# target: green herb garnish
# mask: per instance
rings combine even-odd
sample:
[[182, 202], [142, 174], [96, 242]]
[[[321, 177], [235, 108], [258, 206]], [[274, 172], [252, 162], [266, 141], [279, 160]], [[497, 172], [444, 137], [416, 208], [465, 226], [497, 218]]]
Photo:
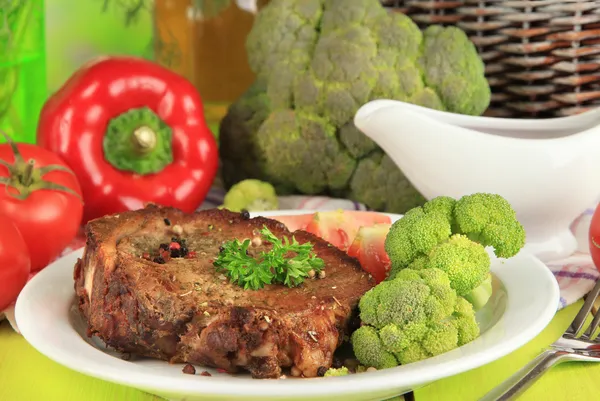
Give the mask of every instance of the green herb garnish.
[[226, 275], [230, 280], [246, 289], [258, 290], [269, 284], [282, 284], [289, 287], [295, 287], [304, 282], [306, 278], [311, 276], [310, 272], [317, 273], [324, 267], [324, 261], [316, 256], [313, 251], [313, 244], [309, 243], [300, 244], [293, 236], [291, 240], [287, 237], [277, 238], [266, 226], [260, 231], [263, 241], [271, 242], [272, 248], [267, 252], [263, 251], [256, 257], [251, 256], [248, 251], [252, 241], [248, 239], [242, 242], [236, 239], [223, 244], [221, 251], [213, 263], [217, 270]]

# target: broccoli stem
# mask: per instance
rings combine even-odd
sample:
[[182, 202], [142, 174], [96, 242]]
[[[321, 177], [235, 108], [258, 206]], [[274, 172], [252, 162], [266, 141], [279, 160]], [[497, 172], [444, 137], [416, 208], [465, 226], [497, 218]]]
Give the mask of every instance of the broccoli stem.
[[485, 306], [492, 294], [492, 278], [491, 274], [488, 274], [485, 280], [477, 287], [464, 297], [466, 300], [472, 304], [475, 311], [479, 310]]

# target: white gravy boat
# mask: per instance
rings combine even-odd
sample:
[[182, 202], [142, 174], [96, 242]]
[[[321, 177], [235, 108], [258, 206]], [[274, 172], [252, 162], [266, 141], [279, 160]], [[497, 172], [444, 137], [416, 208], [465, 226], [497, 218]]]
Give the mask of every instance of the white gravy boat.
[[532, 253], [545, 261], [555, 260], [572, 254], [577, 248], [576, 240], [570, 230], [571, 223], [588, 208], [594, 206], [600, 197], [600, 109], [573, 116], [549, 119], [526, 120], [468, 116], [438, 111], [394, 100], [375, 100], [361, 107], [355, 117], [355, 125], [382, 148], [394, 161], [416, 188], [428, 199], [443, 195], [457, 197], [476, 192], [487, 192], [500, 194], [512, 204], [526, 230], [527, 242], [524, 251]]

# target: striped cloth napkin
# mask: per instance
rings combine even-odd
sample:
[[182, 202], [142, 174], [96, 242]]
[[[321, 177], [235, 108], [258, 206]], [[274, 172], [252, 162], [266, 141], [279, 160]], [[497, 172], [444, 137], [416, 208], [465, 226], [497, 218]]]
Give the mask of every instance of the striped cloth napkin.
[[[561, 295], [559, 310], [579, 300], [592, 289], [600, 274], [595, 268], [589, 253], [587, 236], [593, 209], [589, 209], [573, 223], [571, 228], [578, 240], [579, 247], [575, 253], [567, 258], [546, 264], [554, 274], [559, 284]], [[367, 210], [365, 205], [349, 200], [315, 196], [286, 196], [280, 197], [279, 208], [283, 210]], [[212, 189], [199, 209], [202, 210], [216, 207], [222, 204], [225, 192], [221, 189]], [[79, 236], [60, 254], [63, 256], [85, 245], [83, 236]], [[3, 313], [17, 332], [18, 330], [14, 318], [14, 306], [0, 313], [0, 321]]]
[[598, 271], [595, 267], [590, 255], [588, 241], [588, 233], [594, 209], [587, 210], [571, 224], [571, 229], [578, 241], [578, 248], [574, 254], [567, 258], [546, 263], [556, 278], [559, 284], [561, 297], [560, 299], [559, 310], [579, 300], [593, 288], [600, 275]]

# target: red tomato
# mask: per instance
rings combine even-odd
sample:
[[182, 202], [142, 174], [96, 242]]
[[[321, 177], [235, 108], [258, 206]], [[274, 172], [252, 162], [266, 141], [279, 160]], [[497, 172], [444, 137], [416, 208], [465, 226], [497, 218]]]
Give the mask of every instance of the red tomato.
[[37, 146], [28, 144], [19, 144], [13, 149], [14, 144], [5, 143], [0, 146], [0, 213], [9, 217], [19, 231], [29, 250], [32, 271], [39, 271], [56, 258], [60, 253], [75, 237], [81, 224], [83, 205], [81, 198], [81, 189], [75, 176], [58, 156], [47, 150]]
[[596, 208], [591, 221], [589, 232], [589, 245], [590, 253], [596, 267], [600, 272], [600, 203]]
[[391, 264], [390, 260], [385, 250], [385, 239], [392, 224], [377, 224], [366, 227], [361, 227], [353, 242], [350, 246], [347, 252], [349, 256], [355, 257], [360, 263], [363, 269], [367, 272], [371, 274], [377, 283], [385, 280], [389, 272]]
[[305, 230], [325, 239], [333, 245], [343, 250], [347, 250], [353, 240], [361, 227], [371, 226], [375, 224], [391, 224], [391, 220], [388, 216], [375, 212], [353, 211], [341, 211], [317, 212]]
[[30, 259], [27, 247], [17, 228], [7, 216], [0, 215], [0, 311], [4, 310], [8, 306], [15, 301], [18, 295], [26, 283], [30, 272]]

